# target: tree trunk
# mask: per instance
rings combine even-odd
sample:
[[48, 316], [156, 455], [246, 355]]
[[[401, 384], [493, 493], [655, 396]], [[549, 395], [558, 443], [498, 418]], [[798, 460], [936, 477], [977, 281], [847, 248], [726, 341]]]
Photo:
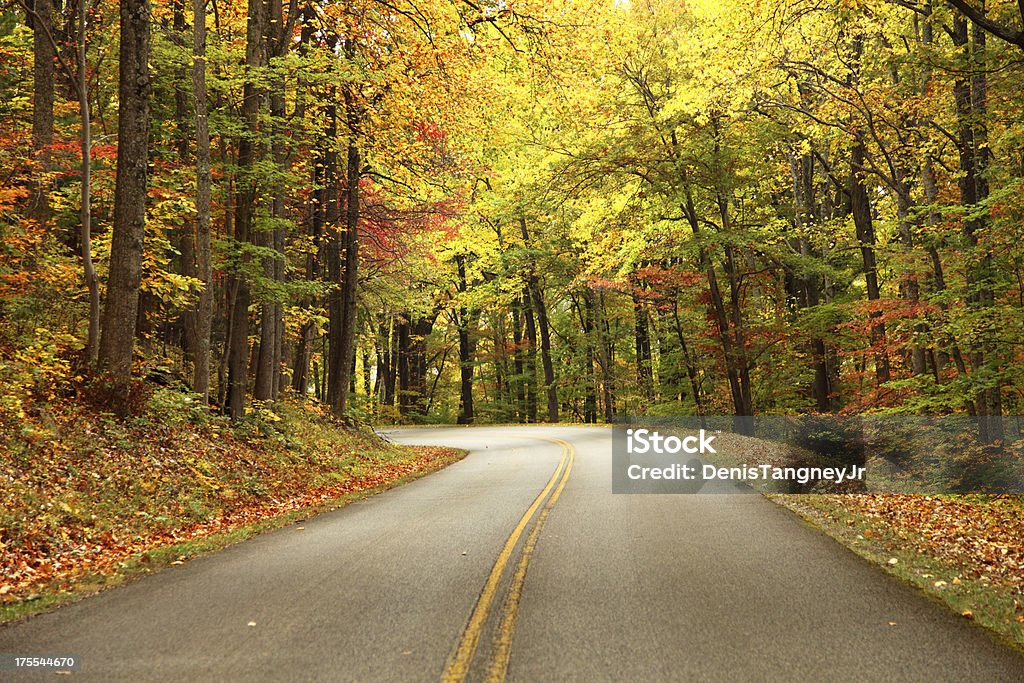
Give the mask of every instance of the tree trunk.
[[502, 313], [498, 313], [494, 318], [492, 341], [494, 352], [494, 362], [493, 362], [495, 382], [494, 398], [497, 408], [495, 413], [497, 421], [511, 421], [515, 414], [515, 399], [508, 364], [508, 348], [506, 332], [506, 316]]
[[378, 377], [382, 385], [380, 390], [382, 405], [395, 406], [395, 392], [397, 377], [397, 362], [395, 332], [396, 325], [394, 316], [389, 316], [380, 323], [380, 334], [379, 338], [381, 346], [379, 353], [378, 366]]
[[[474, 362], [475, 345], [471, 336], [470, 325], [471, 314], [465, 303], [459, 305], [458, 314], [459, 356], [460, 368], [460, 396], [458, 424], [471, 424], [474, 420], [473, 386]], [[458, 279], [458, 291], [464, 295], [468, 290], [469, 286], [467, 279], [464, 255], [460, 254], [455, 257]]]
[[[985, 65], [986, 33], [976, 25], [969, 36], [966, 18], [958, 14], [954, 17], [953, 40], [973, 70], [969, 77], [961, 76], [955, 80], [953, 90], [958, 121], [958, 146], [960, 166], [959, 186], [961, 205], [973, 214], [964, 218], [963, 231], [970, 257], [966, 270], [968, 308], [976, 310], [994, 306], [994, 293], [991, 287], [992, 259], [990, 247], [980, 244], [987, 228], [987, 216], [977, 210], [977, 205], [987, 199], [989, 191], [986, 175], [987, 159], [987, 76], [984, 70]], [[971, 348], [969, 355], [973, 376], [979, 378], [974, 400], [976, 413], [979, 419], [979, 437], [982, 442], [989, 443], [1003, 439], [1001, 395], [998, 370], [991, 345], [987, 334]]]
[[522, 299], [522, 306], [525, 322], [525, 373], [527, 420], [531, 424], [537, 422], [538, 408], [536, 387], [537, 373], [537, 332], [534, 314], [528, 294], [524, 291]]
[[[709, 289], [711, 312], [716, 323], [717, 333], [722, 347], [737, 427], [741, 433], [749, 435], [752, 426], [747, 418], [753, 415], [749, 381], [743, 382], [743, 374], [747, 372], [745, 350], [735, 350], [736, 343], [732, 336], [733, 333], [713, 261], [708, 255], [702, 243], [698, 249], [699, 262], [705, 270]], [[687, 186], [683, 210], [695, 238], [701, 239], [700, 225], [691, 190]], [[734, 293], [733, 307], [734, 311], [734, 318], [738, 317], [738, 294]], [[730, 264], [730, 284], [735, 286], [735, 275]], [[723, 214], [724, 219], [727, 215], [719, 198], [719, 207]]]
[[[792, 159], [795, 212], [795, 224], [799, 232], [794, 248], [806, 259], [820, 259], [805, 235], [805, 230], [815, 222], [821, 207], [816, 197], [814, 180], [815, 164], [813, 154], [807, 153]], [[813, 335], [806, 345], [812, 361], [814, 375], [810, 388], [810, 394], [818, 411], [822, 413], [832, 412], [833, 407], [831, 398], [832, 388], [828, 365], [828, 350], [824, 341], [819, 335]], [[787, 269], [787, 285], [799, 308], [812, 309], [819, 305], [821, 298], [822, 276], [811, 272], [800, 278]]]
[[97, 364], [99, 355], [100, 333], [100, 282], [93, 263], [91, 241], [91, 115], [89, 101], [88, 74], [86, 66], [86, 34], [87, 10], [86, 5], [83, 1], [78, 8], [78, 70], [75, 75], [76, 91], [78, 96], [81, 123], [80, 148], [82, 158], [80, 198], [80, 250], [83, 266], [83, 273], [89, 296], [89, 324], [86, 348], [86, 360], [91, 365]]
[[559, 409], [558, 392], [552, 357], [550, 333], [550, 322], [540, 286], [535, 275], [531, 283], [531, 293], [536, 311], [540, 337], [541, 357], [547, 403], [547, 421], [551, 423], [559, 423]]
[[[175, 74], [174, 92], [176, 135], [175, 145], [179, 162], [183, 167], [189, 163], [191, 154], [191, 125], [195, 117], [190, 106], [190, 93], [194, 88], [185, 65], [181, 64], [183, 69]], [[177, 233], [178, 240], [177, 245], [180, 264], [179, 273], [188, 278], [196, 278], [196, 228], [190, 217], [184, 217]], [[181, 346], [186, 366], [192, 362], [192, 350], [195, 345], [196, 329], [196, 313], [194, 307], [188, 307], [182, 314], [184, 333]], [[185, 0], [175, 0], [171, 3], [172, 21], [171, 28], [172, 43], [185, 47]]]
[[[280, 380], [282, 342], [281, 335], [283, 308], [280, 302], [272, 298], [262, 301], [260, 307], [260, 345], [254, 385], [254, 399], [262, 401], [274, 400], [277, 396]], [[283, 256], [280, 252], [278, 245], [283, 242], [283, 229], [277, 226], [284, 216], [285, 192], [282, 181], [274, 184], [271, 214], [275, 220], [273, 229], [261, 231], [256, 242], [278, 254], [263, 258], [263, 276], [269, 281], [280, 281], [283, 277]], [[273, 74], [274, 81], [269, 94], [272, 139], [271, 144], [271, 156], [279, 173], [286, 165], [286, 154], [284, 145], [285, 107], [285, 82], [279, 74]], [[289, 44], [284, 34], [285, 29], [282, 0], [268, 0], [268, 16], [266, 38], [269, 61], [284, 56]]]
[[520, 302], [518, 298], [512, 302], [511, 310], [512, 314], [513, 348], [513, 382], [515, 389], [518, 422], [526, 422], [528, 414], [527, 403], [524, 352], [524, 345], [522, 333], [522, 318], [520, 310]]
[[602, 400], [604, 417], [606, 422], [610, 423], [614, 420], [615, 412], [615, 389], [612, 365], [611, 345], [607, 333], [604, 312], [604, 302], [592, 288], [588, 287], [583, 290], [588, 309], [588, 316], [592, 322], [593, 340], [593, 346], [596, 350], [597, 363], [601, 371]]
[[[334, 168], [336, 164], [336, 154], [333, 150], [333, 139], [336, 133], [335, 114], [333, 107], [328, 107], [326, 112], [327, 124], [327, 131], [314, 148], [310, 182], [312, 189], [308, 208], [309, 214], [309, 233], [312, 238], [313, 249], [306, 259], [306, 280], [312, 282], [320, 276], [320, 259], [324, 249], [323, 239], [324, 211], [327, 206], [329, 193], [327, 175], [330, 168], [330, 178], [334, 178]], [[315, 327], [313, 321], [308, 321], [301, 328], [296, 349], [292, 378], [292, 388], [300, 396], [304, 397], [308, 394], [309, 374], [309, 365], [312, 354], [313, 335]], [[307, 300], [306, 304], [311, 306], [312, 302]], [[304, 36], [307, 29], [303, 27]]]
[[410, 396], [410, 326], [407, 314], [402, 314], [395, 322], [395, 352], [397, 363], [397, 401], [400, 414], [408, 414], [411, 405]]
[[[557, 389], [554, 370], [551, 356], [550, 325], [540, 283], [535, 270], [532, 266], [527, 276], [527, 290], [537, 317], [539, 328], [541, 356], [547, 404], [547, 421], [553, 423], [559, 422]], [[525, 216], [519, 215], [521, 235], [526, 246], [530, 245], [531, 241]]]
[[[56, 53], [53, 34], [53, 0], [35, 0], [34, 9], [29, 15], [29, 22], [33, 30], [33, 107], [32, 150], [38, 165], [38, 180], [33, 180], [28, 214], [29, 218], [42, 222], [48, 221], [51, 214], [48, 179], [52, 164], [50, 149], [53, 139], [54, 118], [53, 109]], [[84, 46], [85, 41], [84, 32], [79, 35], [79, 43]], [[80, 70], [85, 71], [84, 60]]]
[[641, 396], [648, 401], [653, 398], [653, 366], [649, 316], [638, 291], [639, 283], [635, 281], [632, 299], [634, 314], [634, 332], [636, 369], [638, 388]]
[[[196, 224], [185, 223], [181, 243], [182, 274], [199, 279], [202, 285], [196, 305], [184, 313], [187, 356], [192, 360], [192, 390], [201, 396], [204, 403], [209, 401], [210, 352], [213, 310], [210, 217], [211, 198], [210, 145], [207, 115], [207, 101], [205, 51], [206, 47], [205, 0], [193, 0], [192, 14], [193, 24], [191, 94], [196, 145], [196, 190], [194, 204], [196, 211]], [[179, 158], [186, 162], [189, 150], [186, 122], [189, 118], [188, 93], [183, 83], [176, 91], [176, 105], [180, 127]], [[174, 30], [180, 33], [185, 30], [183, 0], [174, 5]]]
[[309, 378], [310, 349], [313, 339], [313, 323], [306, 323], [299, 329], [299, 337], [295, 346], [294, 360], [292, 370], [291, 387], [298, 397], [305, 397], [308, 392]]
[[[258, 183], [254, 168], [259, 156], [257, 140], [260, 131], [259, 120], [263, 92], [257, 82], [257, 71], [265, 64], [264, 27], [266, 10], [263, 0], [249, 0], [246, 51], [246, 80], [243, 87], [242, 113], [247, 128], [240, 138], [238, 148], [238, 189], [235, 216], [235, 244], [240, 262], [245, 263], [250, 259], [243, 251], [253, 238], [253, 223], [259, 196]], [[231, 276], [234, 292], [231, 319], [231, 334], [228, 346], [228, 410], [233, 421], [243, 417], [247, 390], [249, 345], [249, 323], [248, 310], [251, 298], [249, 284], [239, 267]]]
[[[117, 172], [115, 188], [113, 230], [107, 295], [99, 353], [100, 367], [108, 372], [116, 386], [126, 387], [130, 380], [141, 278], [147, 190], [147, 177], [151, 83], [148, 68], [150, 48], [150, 7], [147, 0], [121, 0], [120, 7], [118, 138]], [[122, 400], [128, 397], [122, 393]]]
[[[858, 137], [851, 152], [850, 198], [852, 215], [861, 252], [868, 299], [872, 303], [880, 300], [880, 292], [875, 251], [876, 240], [870, 202], [864, 181], [863, 168], [866, 156], [866, 150], [862, 139]], [[889, 381], [890, 375], [885, 326], [881, 319], [881, 311], [872, 311], [869, 316], [872, 321], [870, 339], [874, 351], [876, 378], [879, 385]]]
[[358, 227], [360, 206], [359, 180], [361, 175], [361, 158], [356, 136], [360, 122], [355, 98], [349, 87], [345, 85], [344, 96], [348, 129], [348, 137], [345, 206], [345, 226], [338, 242], [344, 258], [344, 266], [339, 283], [340, 287], [334, 296], [334, 304], [331, 308], [331, 339], [332, 343], [328, 401], [335, 416], [342, 417], [347, 409], [348, 389], [351, 377], [351, 358], [353, 354], [356, 328], [359, 238]]
[[363, 392], [367, 396], [368, 404], [373, 396], [372, 391], [371, 358], [369, 350], [364, 343], [360, 348], [362, 364], [362, 378]]
[[427, 367], [426, 339], [433, 329], [437, 314], [436, 312], [425, 318], [413, 318], [408, 314], [404, 315], [397, 326], [399, 380], [398, 397], [400, 409], [403, 414], [425, 415], [428, 403], [428, 393], [426, 377]]
[[[915, 248], [912, 230], [911, 212], [913, 205], [909, 187], [906, 178], [907, 172], [901, 168], [898, 182], [900, 189], [897, 193], [897, 209], [899, 242], [909, 264], [913, 264], [914, 260]], [[901, 298], [914, 304], [920, 301], [920, 289], [917, 277], [917, 273], [913, 271], [904, 274], [900, 283]], [[912, 341], [909, 348], [910, 366], [913, 375], [922, 375], [926, 370], [924, 348], [916, 341]], [[925, 325], [915, 325], [915, 331], [921, 333], [925, 332]]]
[[584, 423], [593, 424], [597, 422], [596, 378], [594, 372], [594, 367], [596, 360], [595, 346], [596, 338], [593, 304], [589, 291], [585, 289], [581, 298], [583, 303], [581, 314], [585, 341], [585, 383], [584, 406]]
[[674, 296], [672, 304], [673, 322], [681, 352], [686, 368], [687, 374], [697, 413], [702, 418], [705, 414], [702, 392], [698, 375], [697, 368], [689, 349], [678, 314], [678, 301]]

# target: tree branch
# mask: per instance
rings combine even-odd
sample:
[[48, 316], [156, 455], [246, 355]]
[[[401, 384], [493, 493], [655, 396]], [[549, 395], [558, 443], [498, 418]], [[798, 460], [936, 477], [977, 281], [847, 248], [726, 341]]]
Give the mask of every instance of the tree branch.
[[[992, 20], [987, 17], [984, 11], [970, 4], [965, 0], [947, 0], [948, 4], [957, 9], [974, 23], [986, 31], [1003, 40], [1024, 49], [1024, 32], [1016, 30]], [[1018, 7], [1024, 19], [1024, 0], [1018, 0]]]

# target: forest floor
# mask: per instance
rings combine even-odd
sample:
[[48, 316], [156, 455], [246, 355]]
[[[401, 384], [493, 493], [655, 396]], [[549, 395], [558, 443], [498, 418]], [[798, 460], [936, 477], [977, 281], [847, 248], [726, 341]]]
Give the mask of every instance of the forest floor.
[[463, 457], [463, 452], [445, 448], [407, 447], [387, 443], [370, 431], [344, 428], [315, 406], [293, 401], [279, 402], [270, 409], [255, 410], [235, 426], [197, 404], [187, 393], [158, 388], [139, 415], [122, 420], [82, 402], [70, 401], [35, 411], [0, 439], [0, 623], [30, 615], [144, 574], [344, 504], [436, 470]]
[[1024, 498], [1017, 496], [933, 496], [898, 494], [772, 494], [770, 498], [795, 512], [857, 554], [962, 615], [992, 630], [1011, 645], [1024, 652]]

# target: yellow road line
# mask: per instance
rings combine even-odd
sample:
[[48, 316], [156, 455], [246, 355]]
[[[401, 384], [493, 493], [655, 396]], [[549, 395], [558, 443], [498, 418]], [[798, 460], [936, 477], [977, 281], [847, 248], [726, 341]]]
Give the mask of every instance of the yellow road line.
[[448, 663], [442, 677], [443, 683], [460, 683], [465, 679], [471, 663], [491, 604], [495, 596], [499, 582], [510, 557], [519, 539], [533, 515], [556, 483], [570, 454], [568, 449], [563, 446], [563, 455], [555, 471], [545, 487], [524, 514], [506, 542], [494, 564], [474, 609], [455, 654]]
[[565, 486], [573, 465], [575, 453], [574, 448], [567, 442], [551, 439], [562, 446], [565, 452], [569, 454], [569, 459], [558, 485], [545, 505], [525, 542], [521, 556], [507, 594], [502, 616], [495, 638], [494, 648], [486, 679], [490, 683], [501, 683], [505, 680], [518, 613], [518, 609], [529, 563], [545, 520]]

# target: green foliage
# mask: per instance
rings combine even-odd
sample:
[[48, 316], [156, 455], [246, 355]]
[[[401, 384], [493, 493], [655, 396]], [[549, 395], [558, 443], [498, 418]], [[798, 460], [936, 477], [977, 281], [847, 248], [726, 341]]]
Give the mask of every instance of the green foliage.
[[64, 333], [57, 333], [45, 328], [38, 328], [30, 341], [22, 342], [22, 346], [9, 356], [0, 355], [0, 384], [4, 388], [0, 392], [0, 434], [7, 433], [9, 439], [27, 417], [26, 410], [37, 410], [58, 398], [58, 392], [73, 380], [77, 381], [82, 379], [75, 374], [71, 359], [81, 348], [79, 340], [75, 336]]
[[216, 418], [210, 411], [209, 406], [204, 404], [201, 397], [197, 395], [178, 388], [159, 388], [154, 390], [148, 401], [146, 413], [159, 420], [161, 424], [172, 426], [187, 424], [203, 425]]

